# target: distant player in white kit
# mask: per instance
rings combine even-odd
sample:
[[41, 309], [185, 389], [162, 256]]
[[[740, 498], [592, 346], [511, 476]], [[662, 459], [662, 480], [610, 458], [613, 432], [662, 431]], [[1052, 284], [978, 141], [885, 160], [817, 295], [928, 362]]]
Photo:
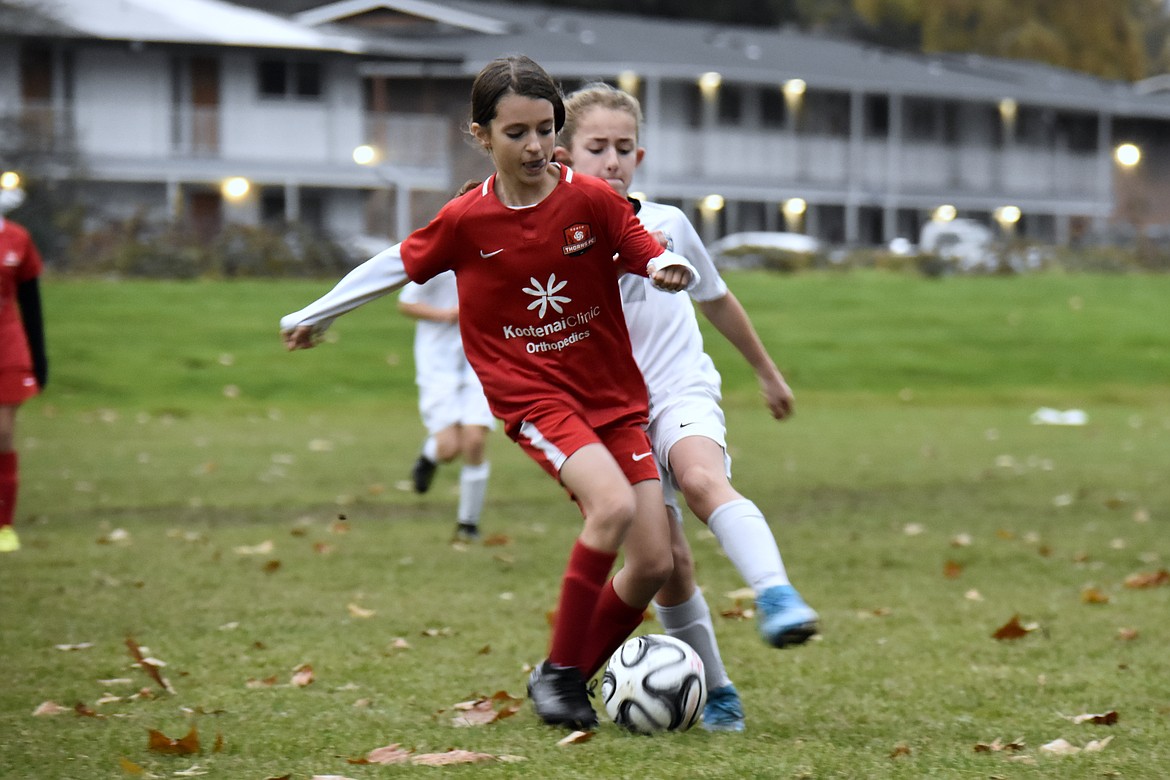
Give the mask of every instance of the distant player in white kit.
[[[760, 633], [765, 641], [778, 648], [802, 643], [816, 633], [818, 616], [791, 585], [772, 532], [758, 507], [731, 487], [721, 396], [721, 379], [711, 359], [706, 355], [691, 299], [661, 293], [630, 274], [620, 280], [624, 312], [636, 361], [646, 380], [649, 394], [649, 430], [670, 515], [682, 521], [676, 491], [681, 491], [694, 514], [706, 523], [756, 596]], [[792, 414], [794, 396], [765, 349], [740, 303], [726, 286], [692, 225], [679, 208], [630, 198], [642, 225], [668, 242], [666, 247], [689, 258], [700, 273], [700, 282], [688, 292], [716, 328], [739, 350], [756, 372], [767, 406], [779, 421]], [[571, 165], [579, 172], [601, 177], [627, 199], [633, 175], [645, 152], [637, 143], [641, 112], [637, 99], [606, 84], [592, 84], [566, 97], [566, 121], [558, 139], [558, 159]], [[744, 730], [742, 704], [720, 658], [709, 607], [695, 582], [692, 555], [680, 522], [671, 523], [674, 573], [653, 601], [667, 633], [688, 642], [703, 658], [710, 693], [702, 724], [709, 730]]]
[[398, 301], [399, 311], [416, 321], [414, 352], [420, 416], [429, 434], [411, 472], [415, 492], [424, 493], [428, 491], [439, 464], [462, 457], [458, 514], [453, 540], [468, 542], [480, 539], [479, 525], [491, 466], [485, 458], [486, 438], [495, 423], [480, 381], [465, 356], [458, 323], [458, 298], [455, 275], [448, 270], [421, 284], [410, 282], [402, 289]]

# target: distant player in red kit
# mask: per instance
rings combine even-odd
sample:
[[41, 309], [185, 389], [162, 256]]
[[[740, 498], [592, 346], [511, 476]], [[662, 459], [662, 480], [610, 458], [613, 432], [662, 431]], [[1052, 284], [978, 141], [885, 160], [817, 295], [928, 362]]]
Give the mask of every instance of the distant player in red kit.
[[[413, 281], [422, 282], [447, 270], [455, 270], [463, 345], [494, 413], [511, 439], [571, 493], [585, 518], [563, 577], [548, 659], [533, 671], [527, 687], [537, 713], [546, 723], [592, 729], [598, 721], [586, 691], [585, 671], [598, 668], [641, 622], [643, 612], [672, 571], [669, 527], [650, 441], [646, 434], [648, 402], [644, 381], [633, 357], [621, 305], [614, 254], [627, 272], [652, 278], [658, 287], [677, 292], [698, 280], [687, 259], [665, 249], [639, 224], [627, 202], [602, 181], [551, 163], [556, 135], [566, 117], [560, 91], [545, 71], [528, 57], [507, 57], [490, 62], [474, 80], [470, 132], [491, 157], [496, 169], [484, 184], [450, 201], [429, 225], [355, 269], [323, 297], [280, 322], [289, 349], [312, 347], [316, 334], [341, 314]], [[607, 580], [620, 548], [625, 550], [623, 568]]]
[[38, 278], [42, 270], [42, 260], [27, 231], [20, 225], [4, 217], [24, 201], [24, 192], [17, 188], [0, 189], [0, 553], [19, 551], [20, 541], [13, 524], [19, 481], [19, 470], [14, 438], [15, 421], [18, 409], [23, 402], [38, 394], [47, 381], [47, 359], [45, 350]]

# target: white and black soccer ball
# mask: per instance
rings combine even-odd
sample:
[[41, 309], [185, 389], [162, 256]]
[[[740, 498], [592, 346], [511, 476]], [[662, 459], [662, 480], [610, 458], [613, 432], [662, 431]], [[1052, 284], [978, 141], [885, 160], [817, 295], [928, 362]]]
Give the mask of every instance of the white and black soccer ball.
[[692, 647], [680, 640], [666, 635], [652, 634], [632, 638], [624, 643], [611, 657], [602, 679], [602, 696], [607, 713], [615, 723], [635, 733], [649, 734], [664, 731], [686, 731], [700, 720], [707, 698], [707, 688], [702, 660]]

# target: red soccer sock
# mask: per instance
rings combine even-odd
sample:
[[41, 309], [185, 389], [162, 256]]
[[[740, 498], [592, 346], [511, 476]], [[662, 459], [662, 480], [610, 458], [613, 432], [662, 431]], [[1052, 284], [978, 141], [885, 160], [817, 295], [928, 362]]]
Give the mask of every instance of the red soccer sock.
[[0, 527], [11, 525], [13, 521], [19, 480], [18, 475], [18, 460], [16, 451], [0, 452]]
[[644, 615], [644, 608], [635, 608], [625, 603], [615, 591], [612, 578], [605, 585], [598, 599], [586, 645], [581, 654], [583, 672], [587, 681], [591, 679], [609, 659], [612, 655], [641, 623]]
[[571, 552], [562, 583], [549, 654], [549, 661], [557, 666], [583, 668], [581, 664], [582, 650], [586, 643], [602, 587], [616, 558], [616, 554], [590, 548], [578, 540]]

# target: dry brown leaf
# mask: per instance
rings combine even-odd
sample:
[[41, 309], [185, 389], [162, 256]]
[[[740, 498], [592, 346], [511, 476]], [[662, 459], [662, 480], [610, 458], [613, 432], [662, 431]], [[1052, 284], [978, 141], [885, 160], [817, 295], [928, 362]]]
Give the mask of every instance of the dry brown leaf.
[[282, 567], [282, 562], [278, 559], [272, 559], [265, 562], [261, 568], [263, 572], [270, 574], [277, 572]]
[[217, 732], [212, 749], [212, 753], [220, 753], [224, 750], [225, 741], [221, 732]]
[[401, 748], [398, 742], [390, 745], [371, 750], [366, 756], [358, 760], [351, 760], [351, 763], [363, 763], [385, 765], [407, 763], [413, 751]]
[[898, 743], [892, 750], [889, 755], [889, 758], [894, 759], [904, 756], [908, 756], [912, 753], [910, 746], [905, 743]]
[[999, 640], [1012, 640], [1019, 639], [1027, 635], [1037, 627], [1033, 624], [1025, 625], [1020, 622], [1018, 613], [1012, 617], [1007, 623], [997, 629], [992, 635], [993, 638]]
[[578, 730], [571, 733], [557, 742], [557, 746], [565, 746], [575, 744], [579, 744], [590, 740], [594, 736], [595, 732], [589, 731]]
[[347, 606], [347, 610], [352, 617], [362, 619], [367, 619], [376, 615], [376, 611], [370, 609], [364, 608], [357, 604], [353, 603], [349, 603]]
[[78, 701], [73, 708], [74, 712], [79, 716], [83, 717], [104, 718], [105, 716], [99, 714], [83, 702]]
[[246, 682], [246, 688], [253, 689], [273, 687], [278, 683], [278, 678], [275, 674], [266, 678], [261, 679], [249, 678]]
[[66, 707], [48, 699], [39, 705], [33, 712], [32, 715], [37, 717], [59, 715], [71, 711], [73, 708]]
[[1142, 589], [1170, 585], [1170, 572], [1166, 569], [1161, 569], [1155, 572], [1147, 572], [1131, 574], [1125, 578], [1124, 583], [1127, 588]]
[[1018, 738], [1012, 742], [1004, 743], [998, 738], [989, 743], [977, 743], [974, 747], [974, 752], [997, 752], [1010, 751], [1015, 752], [1025, 749], [1025, 743], [1023, 738]]
[[149, 776], [144, 768], [124, 757], [120, 757], [119, 764], [121, 770], [127, 774], [137, 776]]
[[490, 535], [483, 540], [483, 545], [487, 547], [493, 547], [506, 546], [512, 543], [511, 537], [502, 533], [496, 533]]
[[307, 663], [298, 666], [294, 669], [290, 682], [293, 686], [300, 687], [304, 687], [309, 685], [314, 682], [315, 678], [312, 666]]
[[1115, 711], [1108, 712], [1099, 714], [1090, 714], [1088, 713], [1070, 717], [1070, 721], [1077, 724], [1089, 722], [1095, 725], [1113, 725], [1117, 723], [1120, 715]]
[[164, 690], [171, 694], [175, 693], [168, 680], [161, 674], [160, 669], [166, 665], [157, 659], [145, 657], [141, 646], [130, 636], [126, 636], [125, 643], [132, 656], [139, 667]]
[[1081, 602], [1087, 604], [1107, 604], [1110, 600], [1109, 596], [1098, 588], [1091, 586], [1087, 586], [1081, 590]]
[[193, 725], [187, 735], [177, 740], [169, 737], [157, 730], [149, 729], [148, 749], [155, 752], [174, 755], [186, 755], [199, 753], [200, 747], [197, 726]]
[[510, 717], [518, 712], [523, 704], [524, 700], [512, 696], [505, 691], [500, 690], [488, 698], [479, 698], [455, 704], [453, 708], [459, 713], [452, 717], [452, 725], [456, 727], [467, 727], [485, 725]]
[[459, 749], [451, 749], [443, 753], [418, 754], [413, 756], [409, 762], [415, 765], [432, 766], [443, 766], [447, 765], [479, 763], [499, 760], [493, 754], [481, 753]]
[[89, 649], [95, 646], [92, 642], [81, 642], [83, 643], [69, 644], [60, 644], [54, 645], [55, 649], [68, 652]]
[[1112, 741], [1113, 737], [1112, 735], [1099, 740], [1093, 740], [1086, 744], [1084, 748], [1084, 752], [1101, 752]]
[[948, 560], [944, 563], [943, 570], [944, 577], [951, 579], [957, 579], [962, 573], [964, 568], [962, 564], [953, 560]]
[[272, 552], [275, 546], [273, 540], [266, 540], [258, 544], [249, 546], [246, 545], [234, 547], [234, 552], [240, 555], [264, 555]]
[[1136, 639], [1139, 637], [1139, 633], [1137, 629], [1124, 627], [1118, 629], [1117, 639], [1124, 641], [1131, 641]]
[[407, 650], [411, 649], [411, 646], [405, 638], [399, 637], [392, 641], [389, 647], [394, 650]]

